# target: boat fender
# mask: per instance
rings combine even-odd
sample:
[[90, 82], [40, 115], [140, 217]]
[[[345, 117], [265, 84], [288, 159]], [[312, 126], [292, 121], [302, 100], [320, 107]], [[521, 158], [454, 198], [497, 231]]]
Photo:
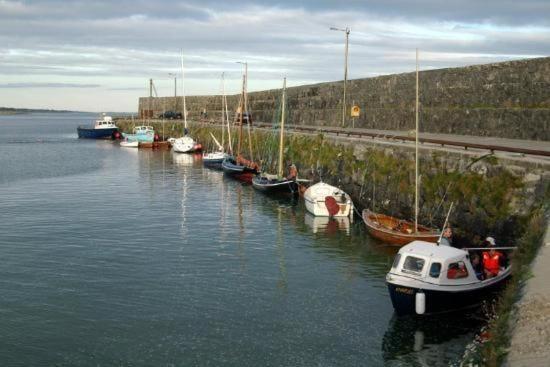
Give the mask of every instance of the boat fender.
[[425, 313], [426, 305], [426, 296], [424, 292], [420, 291], [418, 291], [415, 296], [415, 312], [420, 315], [422, 315]]
[[154, 141], [156, 142], [160, 140], [159, 135], [158, 134], [154, 134]]
[[337, 214], [340, 210], [340, 208], [336, 200], [333, 196], [326, 196], [325, 199], [325, 205], [329, 214], [329, 216], [333, 216]]
[[117, 140], [121, 139], [121, 136], [120, 132], [116, 131], [114, 133], [113, 131], [113, 136], [112, 136], [114, 140]]

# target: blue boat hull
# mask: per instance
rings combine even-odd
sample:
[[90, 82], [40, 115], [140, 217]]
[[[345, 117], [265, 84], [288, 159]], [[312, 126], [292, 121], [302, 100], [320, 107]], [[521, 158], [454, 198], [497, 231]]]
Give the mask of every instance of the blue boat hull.
[[110, 139], [115, 138], [115, 133], [119, 130], [116, 128], [112, 128], [98, 129], [82, 127], [77, 127], [78, 138], [95, 139]]
[[264, 176], [257, 176], [252, 179], [252, 184], [254, 188], [258, 190], [267, 194], [286, 194], [295, 195], [299, 194], [298, 185], [295, 180], [281, 179], [269, 179]]
[[224, 159], [223, 158], [217, 159], [207, 159], [203, 158], [203, 164], [205, 167], [213, 169], [222, 170], [222, 164]]

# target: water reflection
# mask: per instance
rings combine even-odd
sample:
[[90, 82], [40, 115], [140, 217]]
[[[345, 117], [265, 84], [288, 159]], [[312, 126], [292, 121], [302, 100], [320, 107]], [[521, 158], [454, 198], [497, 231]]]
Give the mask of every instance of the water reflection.
[[466, 344], [473, 340], [475, 333], [486, 323], [480, 312], [469, 311], [460, 314], [434, 315], [427, 317], [408, 316], [398, 317], [394, 315], [390, 321], [382, 342], [383, 358], [389, 366], [405, 365], [409, 366], [441, 366], [458, 365]]
[[323, 217], [315, 216], [307, 212], [305, 215], [304, 221], [307, 226], [311, 228], [311, 229], [314, 234], [318, 233], [322, 233], [328, 235], [333, 235], [340, 230], [348, 235], [350, 234], [350, 217], [336, 217], [332, 218], [328, 217]]

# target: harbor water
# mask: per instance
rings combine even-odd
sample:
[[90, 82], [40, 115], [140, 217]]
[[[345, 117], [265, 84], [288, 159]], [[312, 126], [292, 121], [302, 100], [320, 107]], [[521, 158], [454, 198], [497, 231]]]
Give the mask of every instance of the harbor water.
[[429, 318], [395, 317], [385, 284], [385, 277], [396, 250], [369, 239], [358, 217], [352, 222], [344, 220], [335, 221], [309, 216], [301, 200], [272, 199], [202, 166], [200, 156], [180, 155], [167, 151], [123, 149], [114, 141], [77, 140], [76, 125], [93, 122], [95, 115], [71, 113], [0, 116], [0, 361], [3, 366], [404, 366], [458, 366], [467, 346], [485, 323], [482, 310]]

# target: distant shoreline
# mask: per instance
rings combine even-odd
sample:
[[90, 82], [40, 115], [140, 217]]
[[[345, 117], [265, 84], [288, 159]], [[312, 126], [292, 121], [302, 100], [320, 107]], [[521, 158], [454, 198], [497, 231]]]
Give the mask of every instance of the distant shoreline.
[[41, 113], [63, 113], [78, 112], [76, 111], [63, 110], [43, 109], [32, 109], [18, 108], [14, 108], [0, 107], [0, 115], [10, 115], [23, 114], [40, 112]]

